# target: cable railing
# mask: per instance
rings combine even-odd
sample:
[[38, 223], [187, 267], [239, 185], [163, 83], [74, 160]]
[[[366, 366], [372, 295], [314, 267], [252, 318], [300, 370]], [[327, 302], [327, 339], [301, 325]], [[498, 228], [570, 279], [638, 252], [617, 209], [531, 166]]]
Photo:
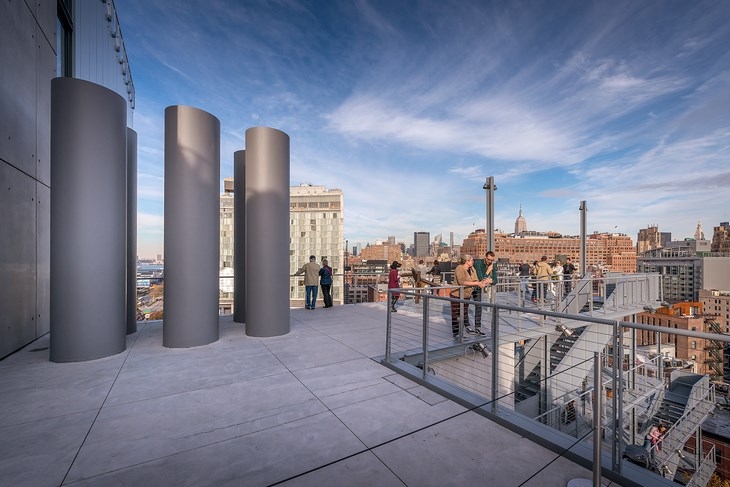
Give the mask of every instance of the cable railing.
[[[514, 302], [526, 302], [521, 281], [504, 279], [501, 288], [491, 295], [484, 293], [481, 301], [446, 297], [452, 286], [433, 287], [430, 293], [421, 293], [421, 302], [416, 306], [412, 289], [399, 289], [402, 298], [396, 313], [388, 312], [384, 363], [453, 399], [471, 404], [482, 400], [483, 412], [524, 427], [527, 422], [538, 423], [554, 431], [556, 444], [561, 444], [560, 435], [583, 439], [596, 425], [591, 408], [598, 394], [602, 399], [600, 452], [607, 460], [603, 472], [624, 480], [640, 477], [634, 465], [624, 458], [630, 445], [641, 447], [647, 429], [660, 419], [660, 406], [665, 400], [665, 385], [680, 380], [680, 373], [663, 366], [675, 335], [730, 342], [730, 337], [709, 333], [671, 329], [625, 321], [634, 315], [658, 306], [658, 276], [638, 275], [602, 279], [598, 286], [591, 280], [574, 282], [572, 291], [591, 290], [591, 300], [600, 295], [600, 304], [614, 310], [609, 313], [589, 305], [579, 314], [558, 313], [559, 306], [543, 306], [530, 300], [526, 306], [514, 306]], [[663, 453], [655, 455], [657, 467], [649, 474], [661, 479], [679, 481], [678, 466], [681, 458], [693, 455], [697, 476], [708, 457], [702, 453], [687, 453], [683, 447], [714, 407], [714, 389], [705, 375], [687, 390], [685, 408], [665, 436]], [[632, 330], [653, 331], [657, 339], [650, 357]], [[591, 356], [601, 355], [600, 382], [593, 380], [594, 367]], [[483, 335], [474, 333], [480, 315]], [[583, 454], [591, 450], [586, 439]], [[687, 468], [683, 467], [681, 475], [687, 476]], [[601, 314], [615, 317], [606, 320]]]

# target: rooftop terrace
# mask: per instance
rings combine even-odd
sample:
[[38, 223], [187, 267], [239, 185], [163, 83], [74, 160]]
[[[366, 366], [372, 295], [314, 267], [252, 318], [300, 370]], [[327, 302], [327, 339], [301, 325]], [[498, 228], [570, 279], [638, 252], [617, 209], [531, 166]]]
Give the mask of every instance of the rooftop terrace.
[[138, 332], [127, 337], [127, 351], [112, 357], [79, 363], [53, 363], [48, 360], [48, 334], [0, 363], [0, 484], [18, 486], [99, 486], [122, 485], [190, 486], [329, 485], [428, 486], [435, 485], [564, 486], [573, 478], [591, 479], [592, 472], [379, 364], [385, 349], [386, 303], [372, 303], [313, 310], [291, 309], [291, 333], [273, 338], [246, 337], [243, 326], [224, 316], [220, 321], [220, 341], [188, 350], [162, 347], [162, 322], [140, 322]]

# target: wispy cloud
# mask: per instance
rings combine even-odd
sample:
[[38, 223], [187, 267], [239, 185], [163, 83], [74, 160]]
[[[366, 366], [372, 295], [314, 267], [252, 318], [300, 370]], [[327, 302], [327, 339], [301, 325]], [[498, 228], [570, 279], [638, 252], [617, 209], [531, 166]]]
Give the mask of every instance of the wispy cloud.
[[531, 229], [578, 233], [578, 201], [588, 200], [591, 230], [618, 230], [633, 235], [649, 222], [680, 235], [692, 233], [697, 220], [728, 221], [730, 211], [719, 190], [728, 178], [726, 166], [730, 137], [730, 36], [730, 3], [713, 1], [644, 3], [583, 1], [486, 3], [477, 1], [332, 3], [326, 7], [300, 1], [248, 2], [244, 5], [231, 1], [148, 2], [130, 0], [119, 8], [138, 95], [135, 126], [139, 133], [140, 195], [150, 215], [162, 211], [163, 107], [186, 103], [210, 112], [221, 120], [221, 177], [232, 176], [232, 152], [244, 148], [246, 128], [258, 125], [275, 126], [291, 135], [291, 180], [342, 188], [345, 193], [346, 236], [362, 243], [392, 235], [409, 242], [413, 231], [456, 232], [458, 241], [476, 227], [484, 227], [484, 176], [496, 176], [496, 226], [511, 230], [521, 202]]

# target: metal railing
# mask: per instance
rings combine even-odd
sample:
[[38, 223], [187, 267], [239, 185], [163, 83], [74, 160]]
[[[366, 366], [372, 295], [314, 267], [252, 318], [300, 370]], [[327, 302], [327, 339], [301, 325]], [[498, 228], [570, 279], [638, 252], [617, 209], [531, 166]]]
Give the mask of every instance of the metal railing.
[[[395, 313], [388, 312], [384, 362], [450, 397], [478, 397], [484, 413], [514, 421], [515, 416], [551, 427], [557, 434], [585, 440], [597, 422], [591, 411], [597, 393], [603, 398], [601, 441], [602, 454], [608, 459], [603, 472], [625, 480], [636, 474], [623, 458], [624, 451], [629, 444], [642, 445], [644, 432], [656, 419], [665, 390], [664, 354], [660, 346], [671, 334], [730, 342], [730, 336], [657, 327], [622, 320], [658, 306], [658, 275], [638, 275], [573, 282], [575, 294], [591, 289], [590, 301], [598, 304], [584, 306], [581, 314], [556, 313], [570, 296], [550, 304], [527, 302], [519, 281], [504, 279], [493, 294], [484, 294], [481, 301], [451, 298], [436, 294], [421, 294], [422, 301], [417, 306], [409, 299], [416, 296], [412, 289], [398, 289], [406, 303]], [[655, 460], [665, 468], [654, 476], [673, 479], [684, 444], [714, 407], [714, 389], [706, 378], [702, 386], [694, 386], [679, 420], [670, 426], [664, 441], [665, 447]], [[653, 332], [658, 337], [655, 355], [643, 361], [633, 329]], [[594, 382], [592, 357], [597, 352], [603, 357], [599, 383]], [[476, 325], [479, 314], [484, 335], [469, 333]], [[704, 456], [699, 452], [693, 465], [702, 465]], [[452, 323], [458, 327], [457, 338], [452, 336]], [[435, 292], [454, 287], [442, 286], [431, 289]], [[600, 315], [614, 315], [615, 319], [606, 319]], [[515, 307], [516, 300], [525, 304]]]

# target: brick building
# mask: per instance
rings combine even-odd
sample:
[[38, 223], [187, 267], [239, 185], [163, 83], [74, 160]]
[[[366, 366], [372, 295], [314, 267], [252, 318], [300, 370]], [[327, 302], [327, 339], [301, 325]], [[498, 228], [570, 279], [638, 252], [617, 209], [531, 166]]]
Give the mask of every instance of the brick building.
[[[637, 323], [669, 328], [714, 333], [722, 333], [724, 321], [719, 321], [715, 315], [703, 313], [703, 306], [701, 302], [682, 302], [658, 309], [654, 312], [639, 313], [636, 317]], [[695, 362], [694, 373], [710, 375], [713, 380], [721, 380], [723, 376], [723, 342], [703, 339], [695, 337], [687, 337], [674, 334], [662, 334], [662, 344], [674, 346], [676, 358], [687, 360]], [[657, 337], [654, 332], [643, 330], [636, 330], [637, 346], [655, 345]]]
[[[502, 233], [495, 233], [495, 252], [499, 259], [507, 260], [511, 263], [518, 263], [524, 260], [531, 262], [538, 260], [545, 254], [550, 258], [560, 255], [571, 257], [575, 265], [580, 262], [580, 238], [576, 236], [563, 236], [554, 232], [549, 232], [544, 234], [525, 232], [520, 235], [510, 235]], [[588, 236], [586, 244], [586, 263], [590, 266], [598, 266], [616, 272], [636, 273], [636, 254], [633, 243], [629, 236], [618, 234], [596, 233]], [[479, 257], [484, 255], [486, 251], [486, 238], [484, 229], [478, 229], [467, 237], [462, 244], [462, 252]]]
[[395, 260], [401, 261], [403, 257], [402, 245], [398, 244], [383, 243], [381, 244], [369, 245], [363, 249], [359, 257], [362, 260], [383, 260], [391, 262]]

